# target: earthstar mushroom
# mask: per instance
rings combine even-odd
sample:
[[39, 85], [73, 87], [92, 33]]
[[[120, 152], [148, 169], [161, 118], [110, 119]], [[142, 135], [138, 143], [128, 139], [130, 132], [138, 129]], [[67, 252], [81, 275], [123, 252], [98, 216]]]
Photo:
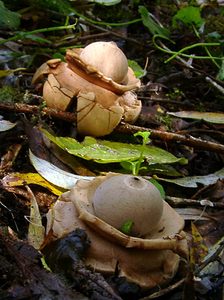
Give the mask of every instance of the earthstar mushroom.
[[136, 121], [141, 110], [141, 102], [133, 91], [140, 86], [140, 81], [136, 78], [132, 69], [128, 65], [127, 58], [114, 42], [95, 42], [83, 48], [72, 49], [68, 49], [66, 53], [66, 62], [63, 62], [59, 59], [52, 59], [43, 64], [34, 74], [32, 82], [35, 84], [45, 76], [48, 76], [43, 87], [43, 97], [48, 107], [65, 110], [69, 107], [72, 98], [77, 97], [77, 129], [82, 134], [97, 136], [102, 136], [111, 133], [115, 127], [119, 124], [122, 118], [126, 121], [131, 123]]
[[[52, 231], [55, 238], [59, 238], [76, 228], [81, 228], [85, 230], [91, 241], [91, 245], [86, 254], [85, 263], [91, 266], [98, 271], [113, 274], [118, 265], [120, 271], [119, 275], [124, 276], [130, 281], [138, 284], [143, 288], [148, 289], [158, 285], [166, 284], [174, 275], [178, 267], [181, 256], [187, 257], [187, 246], [186, 237], [183, 231], [184, 223], [183, 219], [161, 198], [159, 191], [149, 182], [143, 178], [130, 175], [122, 175], [110, 173], [106, 176], [100, 176], [91, 181], [81, 180], [69, 191], [63, 194], [58, 200], [52, 209], [47, 213], [47, 231]], [[120, 225], [128, 219], [134, 220], [134, 226], [130, 236], [120, 232]], [[123, 214], [119, 213], [122, 209]], [[112, 194], [107, 197], [110, 192]]]

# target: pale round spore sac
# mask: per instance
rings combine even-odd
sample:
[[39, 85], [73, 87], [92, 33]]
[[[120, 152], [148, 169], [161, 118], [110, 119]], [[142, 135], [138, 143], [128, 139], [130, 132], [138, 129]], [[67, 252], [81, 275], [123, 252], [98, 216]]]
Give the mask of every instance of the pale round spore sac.
[[158, 224], [161, 218], [163, 211], [163, 200], [159, 191], [152, 183], [147, 180], [137, 176], [127, 175], [117, 175], [108, 179], [98, 186], [93, 196], [92, 201], [94, 212], [96, 216], [117, 229], [120, 230], [123, 225], [128, 221], [134, 222], [133, 224], [130, 235], [135, 236], [142, 237], [150, 233]]
[[128, 69], [128, 62], [126, 57], [122, 50], [118, 48], [116, 44], [112, 42], [96, 42], [90, 44], [83, 49], [80, 55], [80, 59], [87, 64], [92, 66], [99, 71], [105, 76], [111, 79], [117, 83], [121, 83], [127, 75]]

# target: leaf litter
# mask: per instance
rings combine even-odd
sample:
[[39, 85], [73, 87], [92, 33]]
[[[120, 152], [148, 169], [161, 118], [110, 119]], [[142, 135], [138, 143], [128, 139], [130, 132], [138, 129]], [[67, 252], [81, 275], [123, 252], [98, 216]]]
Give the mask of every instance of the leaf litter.
[[[166, 299], [173, 299], [179, 295], [181, 286], [181, 297], [186, 299], [189, 294], [205, 299], [220, 299], [218, 292], [223, 283], [223, 242], [223, 163], [222, 152], [212, 153], [211, 148], [198, 150], [195, 146], [164, 138], [158, 138], [158, 134], [166, 132], [189, 135], [197, 141], [211, 141], [217, 145], [223, 145], [223, 89], [222, 85], [223, 55], [220, 51], [219, 27], [212, 20], [212, 6], [193, 6], [175, 8], [171, 13], [168, 8], [153, 3], [146, 7], [142, 3], [126, 17], [130, 19], [136, 18], [135, 29], [140, 24], [145, 26], [138, 35], [128, 27], [128, 33], [113, 35], [116, 31], [103, 28], [100, 19], [92, 20], [80, 11], [91, 11], [100, 13], [105, 3], [101, 1], [101, 6], [95, 10], [94, 4], [84, 9], [81, 4], [77, 13], [82, 29], [74, 44], [89, 43], [93, 24], [98, 25], [94, 30], [108, 34], [121, 44], [128, 43], [127, 52], [137, 58], [136, 70], [146, 86], [146, 91], [142, 94], [149, 99], [142, 100], [144, 108], [148, 107], [153, 108], [157, 102], [162, 108], [160, 114], [152, 113], [151, 119], [144, 115], [145, 126], [155, 131], [151, 144], [144, 147], [144, 157], [150, 168], [140, 170], [140, 174], [155, 177], [164, 186], [167, 200], [174, 195], [185, 210], [185, 214], [193, 223], [187, 220], [185, 230], [193, 240], [191, 260], [194, 269], [184, 274], [184, 278], [171, 282], [169, 286], [146, 296], [133, 293], [136, 298], [155, 299], [165, 295]], [[17, 277], [25, 279], [27, 283], [25, 288], [21, 285], [23, 293], [29, 297], [34, 294], [52, 298], [52, 289], [59, 295], [59, 299], [85, 299], [90, 298], [100, 279], [83, 266], [73, 270], [75, 275], [86, 282], [87, 286], [81, 286], [81, 292], [89, 291], [88, 297], [79, 294], [73, 290], [65, 286], [55, 274], [53, 279], [39, 264], [40, 260], [27, 247], [27, 235], [30, 226], [29, 236], [37, 246], [41, 244], [42, 228], [40, 235], [37, 229], [41, 226], [45, 214], [56, 199], [50, 197], [52, 193], [57, 195], [74, 185], [79, 176], [61, 169], [58, 164], [45, 157], [38, 157], [37, 152], [33, 156], [33, 166], [29, 159], [26, 133], [21, 127], [19, 113], [34, 114], [30, 120], [35, 124], [47, 122], [59, 136], [44, 132], [48, 138], [65, 152], [92, 170], [96, 171], [96, 175], [110, 171], [121, 171], [120, 163], [126, 160], [133, 162], [140, 157], [142, 145], [135, 144], [131, 138], [132, 132], [128, 132], [129, 137], [122, 136], [122, 141], [101, 140], [87, 137], [83, 140], [64, 137], [68, 135], [62, 124], [62, 115], [56, 113], [47, 115], [40, 105], [38, 92], [25, 83], [30, 80], [29, 69], [31, 65], [35, 68], [39, 65], [34, 58], [40, 56], [32, 50], [44, 44], [44, 52], [39, 48], [44, 61], [55, 55], [63, 57], [61, 49], [57, 48], [57, 43], [66, 47], [71, 41], [72, 26], [68, 30], [68, 35], [63, 40], [60, 29], [55, 36], [53, 31], [43, 30], [39, 33], [22, 35], [4, 33], [5, 39], [17, 36], [20, 40], [16, 47], [23, 47], [23, 51], [14, 51], [15, 55], [7, 56], [11, 46], [3, 41], [2, 54], [7, 65], [1, 65], [2, 76], [1, 81], [3, 85], [13, 79], [13, 84], [27, 96], [25, 90], [29, 89], [26, 107], [12, 105], [8, 112], [3, 103], [7, 95], [1, 96], [0, 106], [2, 118], [0, 122], [1, 153], [1, 175], [0, 214], [1, 218], [0, 241], [2, 251], [0, 257], [4, 291], [0, 290], [0, 294], [14, 292], [19, 296]], [[1, 26], [5, 29], [18, 30], [19, 22], [29, 22], [38, 27], [38, 2], [34, 11], [31, 4], [26, 14], [12, 3], [7, 10], [2, 4], [1, 13], [8, 13], [10, 23], [6, 25], [4, 17]], [[54, 4], [52, 0], [46, 3], [51, 10], [68, 15], [71, 10], [70, 4], [62, 0]], [[123, 296], [125, 288], [130, 289], [125, 283], [111, 280], [111, 285], [122, 290]], [[111, 13], [123, 4], [119, 1], [109, 1]], [[139, 65], [143, 66], [148, 55], [150, 68], [139, 69]], [[105, 10], [102, 17], [112, 19], [109, 10]], [[143, 41], [144, 49], [135, 43], [139, 39]], [[172, 26], [165, 26], [167, 18], [171, 20]], [[185, 280], [185, 287], [191, 287], [188, 294], [183, 286]], [[221, 16], [214, 15], [222, 25]], [[99, 291], [101, 297], [106, 287], [102, 284], [104, 288]], [[34, 201], [30, 212], [30, 198]], [[166, 94], [160, 90], [161, 85], [165, 88]], [[208, 16], [202, 15], [202, 10], [208, 12]], [[192, 206], [201, 208], [192, 212]], [[29, 222], [23, 218], [30, 214]], [[54, 46], [53, 52], [49, 46], [51, 42]], [[32, 110], [32, 103], [39, 107]], [[108, 300], [115, 296], [107, 294]], [[152, 83], [159, 88], [153, 90]], [[178, 36], [178, 43], [172, 43]], [[140, 50], [143, 54], [143, 60], [139, 54]], [[21, 11], [21, 15], [12, 12]], [[129, 13], [129, 6], [124, 10]], [[36, 149], [41, 145], [36, 142]], [[70, 14], [71, 22], [75, 20]], [[53, 25], [48, 23], [46, 29]], [[65, 155], [61, 151], [59, 157]], [[159, 178], [156, 169], [160, 171]], [[91, 279], [94, 283], [91, 289]], [[32, 140], [32, 133], [28, 140]], [[27, 184], [31, 190], [27, 191]], [[194, 19], [190, 11], [194, 13]], [[63, 116], [65, 121], [66, 112]]]

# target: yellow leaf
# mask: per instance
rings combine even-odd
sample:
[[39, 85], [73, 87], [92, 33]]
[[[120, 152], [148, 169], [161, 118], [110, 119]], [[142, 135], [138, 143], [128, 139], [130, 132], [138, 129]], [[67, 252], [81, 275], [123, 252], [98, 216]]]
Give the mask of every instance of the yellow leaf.
[[203, 238], [200, 234], [197, 228], [192, 221], [191, 226], [192, 238], [190, 250], [190, 261], [191, 265], [193, 268], [197, 265], [201, 265], [200, 264], [208, 253], [208, 250], [207, 246], [206, 246]]
[[0, 78], [9, 76], [10, 75], [16, 72], [26, 70], [26, 68], [18, 68], [16, 69], [2, 70], [0, 70]]
[[22, 186], [30, 184], [34, 184], [39, 185], [46, 188], [56, 195], [58, 196], [62, 194], [65, 190], [61, 188], [55, 186], [46, 180], [40, 175], [37, 173], [20, 173], [16, 172], [8, 175], [3, 178], [2, 181], [3, 186], [8, 187], [18, 186]]

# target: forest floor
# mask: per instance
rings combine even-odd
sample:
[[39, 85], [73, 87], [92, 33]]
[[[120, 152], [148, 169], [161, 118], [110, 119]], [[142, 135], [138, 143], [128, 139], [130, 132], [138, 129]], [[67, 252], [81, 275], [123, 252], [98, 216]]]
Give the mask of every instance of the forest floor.
[[[202, 1], [201, 7], [197, 1], [156, 1], [152, 5], [144, 1], [125, 1], [109, 6], [87, 2], [53, 1], [14, 1], [10, 4], [0, 1], [0, 44], [0, 206], [0, 299], [164, 299], [168, 300], [183, 299], [206, 299], [219, 300], [224, 299], [223, 283], [224, 215], [224, 112], [224, 73], [223, 52], [224, 8], [219, 1]], [[188, 237], [189, 258], [180, 263], [180, 268], [170, 282], [163, 286], [158, 285], [146, 291], [118, 276], [117, 270], [113, 275], [103, 275], [85, 266], [85, 252], [88, 242], [84, 232], [75, 231], [74, 236], [68, 238], [74, 240], [75, 254], [71, 254], [69, 240], [63, 239], [58, 244], [50, 243], [41, 230], [46, 226], [46, 214], [62, 192], [68, 190], [59, 179], [54, 180], [52, 170], [42, 162], [46, 161], [68, 173], [83, 176], [104, 175], [109, 172], [125, 173], [154, 178], [162, 189], [165, 200], [185, 221], [184, 229]], [[141, 112], [134, 124], [122, 122], [108, 135], [94, 141], [98, 147], [101, 140], [120, 143], [115, 160], [105, 154], [100, 163], [89, 150], [85, 156], [68, 154], [65, 144], [59, 149], [47, 143], [41, 127], [58, 137], [71, 137], [83, 145], [84, 136], [77, 132], [76, 98], [72, 101], [66, 111], [52, 109], [46, 106], [42, 96], [43, 81], [32, 85], [32, 77], [41, 64], [52, 58], [64, 60], [65, 49], [84, 46], [97, 41], [114, 41], [125, 54], [141, 82], [141, 87], [135, 91], [142, 104]], [[138, 145], [142, 143], [141, 137], [133, 135], [138, 132], [149, 132], [150, 142], [145, 147], [157, 147], [167, 152], [150, 157], [141, 157], [134, 162], [142, 167], [135, 174], [133, 160], [128, 159], [124, 164], [120, 156], [125, 145]], [[29, 150], [37, 157], [42, 159], [40, 168], [44, 169], [45, 178], [30, 158]], [[52, 257], [47, 268], [43, 255]], [[40, 212], [40, 223], [35, 224]], [[84, 249], [80, 256], [79, 246]], [[73, 266], [67, 269], [67, 262]], [[68, 184], [66, 175], [64, 179]]]

